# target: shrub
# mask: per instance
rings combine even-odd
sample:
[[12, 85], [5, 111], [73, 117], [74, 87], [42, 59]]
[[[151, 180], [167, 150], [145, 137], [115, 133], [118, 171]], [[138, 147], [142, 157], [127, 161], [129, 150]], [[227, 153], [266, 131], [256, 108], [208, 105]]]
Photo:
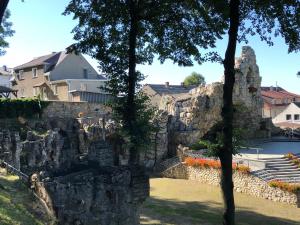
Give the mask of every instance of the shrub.
[[292, 155], [294, 154], [290, 152], [284, 155], [285, 158], [292, 159], [294, 155]]
[[44, 107], [48, 105], [48, 103], [44, 101], [40, 101], [39, 99], [35, 98], [14, 99], [1, 99], [0, 97], [0, 118], [17, 118], [19, 117], [30, 118], [36, 115], [41, 114]]
[[[219, 160], [206, 159], [198, 158], [187, 157], [185, 160], [186, 165], [194, 167], [207, 168], [219, 169], [221, 168], [221, 164]], [[250, 173], [250, 168], [246, 166], [242, 165], [238, 165], [234, 163], [232, 165], [233, 170], [241, 172], [246, 174]]]
[[278, 180], [273, 180], [269, 182], [269, 186], [272, 187], [279, 188], [284, 191], [289, 191], [287, 192], [295, 193], [299, 191], [300, 191], [300, 185], [298, 184], [292, 184]]

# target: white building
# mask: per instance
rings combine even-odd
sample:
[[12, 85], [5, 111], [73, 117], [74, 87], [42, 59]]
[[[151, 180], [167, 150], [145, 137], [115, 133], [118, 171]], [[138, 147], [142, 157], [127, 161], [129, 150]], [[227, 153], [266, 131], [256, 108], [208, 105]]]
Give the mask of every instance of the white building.
[[280, 127], [299, 128], [300, 126], [300, 103], [294, 102], [292, 103], [291, 103], [280, 113], [274, 118], [272, 120], [275, 125]]
[[11, 73], [6, 66], [2, 66], [4, 67], [0, 67], [0, 86], [11, 87], [11, 83], [10, 81], [12, 77], [12, 74]]

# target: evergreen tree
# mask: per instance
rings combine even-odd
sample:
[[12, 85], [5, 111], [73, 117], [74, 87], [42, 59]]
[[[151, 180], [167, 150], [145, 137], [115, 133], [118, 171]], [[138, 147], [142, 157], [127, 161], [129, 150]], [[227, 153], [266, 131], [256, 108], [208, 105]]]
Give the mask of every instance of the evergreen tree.
[[10, 28], [12, 27], [12, 23], [8, 21], [8, 19], [10, 16], [10, 11], [8, 10], [6, 10], [4, 14], [3, 20], [1, 24], [0, 25], [0, 56], [5, 54], [5, 50], [3, 50], [9, 46], [9, 43], [4, 39], [7, 37], [11, 37], [14, 33], [14, 31]]

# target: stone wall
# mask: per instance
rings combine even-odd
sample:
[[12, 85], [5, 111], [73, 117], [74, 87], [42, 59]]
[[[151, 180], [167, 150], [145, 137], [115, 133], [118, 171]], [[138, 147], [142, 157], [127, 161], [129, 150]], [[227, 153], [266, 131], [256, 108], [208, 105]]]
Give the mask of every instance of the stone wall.
[[49, 101], [48, 105], [43, 111], [42, 117], [45, 118], [53, 117], [62, 118], [79, 118], [78, 113], [83, 113], [83, 116], [92, 117], [98, 117], [103, 114], [107, 114], [110, 110], [110, 109], [102, 104], [98, 103], [79, 102], [75, 102], [53, 101]]
[[[277, 202], [283, 202], [300, 207], [300, 192], [296, 194], [285, 191], [278, 188], [270, 187], [267, 182], [264, 181], [259, 178], [254, 176], [250, 174], [245, 174], [238, 172], [233, 173], [234, 189], [237, 192], [243, 193], [257, 197], [266, 199], [271, 200]], [[184, 164], [180, 164], [175, 167], [170, 168], [170, 169], [163, 172], [162, 175], [165, 177], [180, 179], [184, 179], [195, 180], [199, 181], [203, 183], [210, 184], [216, 186], [220, 186], [220, 170], [214, 169], [204, 169], [186, 166]]]

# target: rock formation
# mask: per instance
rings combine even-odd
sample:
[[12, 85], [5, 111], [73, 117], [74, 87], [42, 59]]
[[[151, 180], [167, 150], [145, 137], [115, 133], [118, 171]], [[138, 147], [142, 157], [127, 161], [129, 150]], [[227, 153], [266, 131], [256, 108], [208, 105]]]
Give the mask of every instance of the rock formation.
[[[175, 154], [177, 146], [181, 144], [188, 146], [198, 141], [215, 125], [221, 121], [221, 110], [223, 103], [223, 82], [217, 82], [203, 86], [199, 86], [189, 91], [189, 93], [177, 94], [167, 94], [163, 95], [160, 101], [159, 109], [167, 113], [169, 117], [168, 123], [162, 129], [167, 140], [158, 140], [163, 143], [168, 143], [168, 151], [170, 155]], [[233, 93], [233, 99], [235, 110], [235, 115], [234, 123], [235, 127], [239, 127], [244, 129], [247, 138], [259, 137], [266, 136], [269, 131], [260, 129], [263, 121], [262, 114], [261, 90], [260, 91], [261, 80], [255, 54], [252, 48], [248, 46], [244, 46], [240, 57], [236, 59], [235, 63], [236, 75], [236, 80]], [[154, 151], [152, 146], [152, 152]]]

